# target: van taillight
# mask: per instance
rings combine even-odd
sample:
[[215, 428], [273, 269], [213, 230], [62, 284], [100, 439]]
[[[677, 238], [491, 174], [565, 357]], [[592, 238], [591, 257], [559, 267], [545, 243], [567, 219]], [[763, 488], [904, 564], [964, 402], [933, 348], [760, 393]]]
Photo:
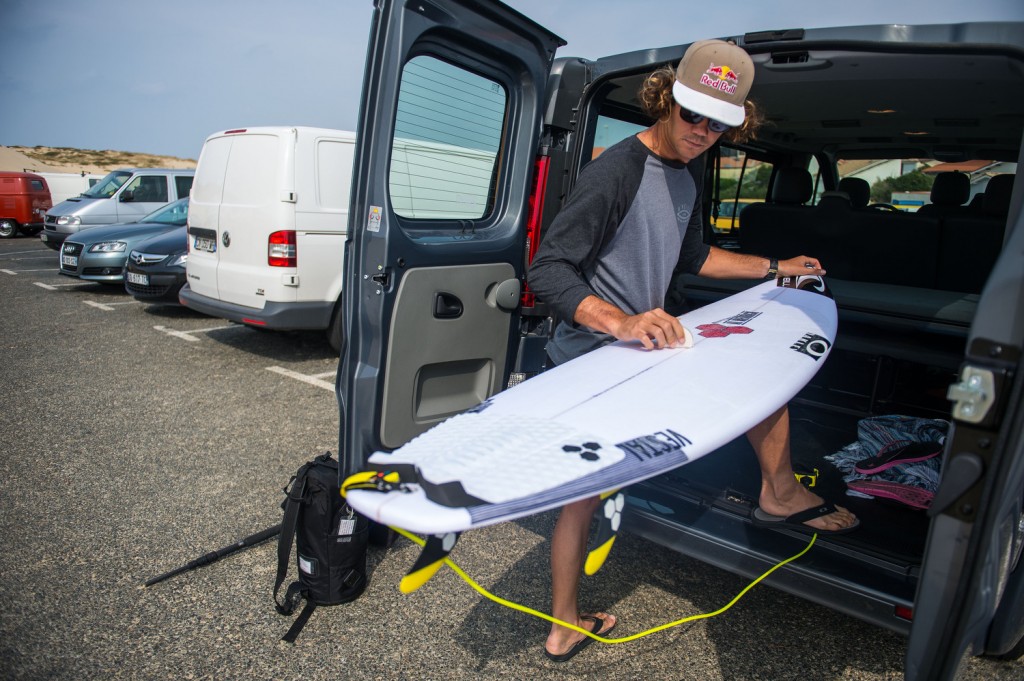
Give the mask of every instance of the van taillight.
[[[526, 227], [526, 265], [529, 266], [534, 257], [539, 243], [544, 201], [550, 166], [550, 157], [537, 155], [534, 166], [534, 172], [529, 200]], [[522, 307], [535, 307], [535, 295], [529, 291], [528, 283], [526, 283], [521, 298]]]
[[297, 259], [296, 236], [295, 230], [283, 230], [272, 233], [269, 237], [268, 242], [268, 265], [274, 267], [297, 267]]

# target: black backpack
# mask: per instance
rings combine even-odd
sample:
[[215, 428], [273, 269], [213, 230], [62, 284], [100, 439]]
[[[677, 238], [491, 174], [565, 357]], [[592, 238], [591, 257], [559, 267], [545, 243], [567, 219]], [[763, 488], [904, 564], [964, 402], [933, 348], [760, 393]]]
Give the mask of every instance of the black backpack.
[[[342, 604], [357, 599], [367, 587], [366, 561], [368, 522], [366, 518], [355, 513], [340, 495], [338, 464], [328, 452], [302, 466], [285, 489], [286, 497], [282, 505], [284, 512], [278, 547], [278, 569], [273, 593], [276, 609], [281, 615], [292, 615], [300, 599], [306, 599], [306, 605], [282, 640], [294, 642], [317, 606]], [[298, 580], [288, 587], [283, 602], [278, 600], [278, 592], [287, 574], [293, 536], [296, 544]]]

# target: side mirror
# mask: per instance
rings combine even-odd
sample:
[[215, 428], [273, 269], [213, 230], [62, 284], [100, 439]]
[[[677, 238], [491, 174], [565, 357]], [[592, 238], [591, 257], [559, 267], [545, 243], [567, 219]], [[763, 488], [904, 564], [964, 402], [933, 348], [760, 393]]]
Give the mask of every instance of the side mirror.
[[126, 190], [120, 194], [119, 199], [120, 202], [132, 202], [134, 199], [134, 192], [130, 190]]

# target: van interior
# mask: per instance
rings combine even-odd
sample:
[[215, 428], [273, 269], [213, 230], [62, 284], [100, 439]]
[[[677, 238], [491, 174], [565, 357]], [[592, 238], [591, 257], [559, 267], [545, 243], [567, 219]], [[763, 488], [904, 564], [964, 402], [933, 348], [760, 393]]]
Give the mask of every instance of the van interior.
[[[1004, 55], [963, 49], [892, 53], [839, 48], [758, 53], [756, 44], [748, 45], [758, 69], [750, 96], [766, 119], [755, 140], [740, 146], [723, 143], [711, 153], [704, 170], [705, 239], [723, 248], [781, 258], [807, 254], [820, 258], [839, 311], [838, 339], [824, 367], [791, 404], [793, 462], [798, 473], [819, 494], [854, 511], [863, 520], [859, 532], [828, 538], [835, 555], [853, 551], [877, 573], [880, 589], [912, 602], [930, 520], [924, 509], [893, 499], [847, 495], [843, 472], [829, 457], [858, 442], [859, 427], [868, 420], [900, 417], [941, 430], [952, 414], [947, 392], [957, 381], [976, 304], [1003, 246], [1024, 122], [1024, 76]], [[703, 525], [714, 535], [722, 519], [746, 519], [757, 501], [761, 478], [749, 446], [742, 437], [718, 453], [630, 489], [636, 531], [658, 542], [685, 544], [694, 537], [681, 527]], [[611, 58], [581, 116], [579, 154], [569, 165], [569, 177], [605, 148], [649, 125], [634, 96], [646, 75], [662, 63], [619, 68]], [[668, 298], [675, 315], [720, 298], [751, 284], [680, 275]], [[731, 217], [742, 201], [742, 220], [722, 229], [722, 216]], [[896, 629], [906, 629], [900, 621], [884, 614], [877, 622]], [[758, 545], [757, 530], [748, 527], [743, 541]], [[562, 81], [571, 81], [572, 63], [563, 63]], [[938, 474], [938, 458], [926, 464]]]

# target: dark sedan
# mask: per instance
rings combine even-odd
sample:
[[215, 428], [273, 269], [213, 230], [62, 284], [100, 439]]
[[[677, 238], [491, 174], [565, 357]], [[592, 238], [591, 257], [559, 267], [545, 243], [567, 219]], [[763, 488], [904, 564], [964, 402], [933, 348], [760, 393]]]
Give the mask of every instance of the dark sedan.
[[178, 293], [186, 281], [187, 240], [187, 226], [157, 235], [135, 246], [128, 257], [125, 269], [125, 290], [137, 299], [143, 302], [178, 304]]

